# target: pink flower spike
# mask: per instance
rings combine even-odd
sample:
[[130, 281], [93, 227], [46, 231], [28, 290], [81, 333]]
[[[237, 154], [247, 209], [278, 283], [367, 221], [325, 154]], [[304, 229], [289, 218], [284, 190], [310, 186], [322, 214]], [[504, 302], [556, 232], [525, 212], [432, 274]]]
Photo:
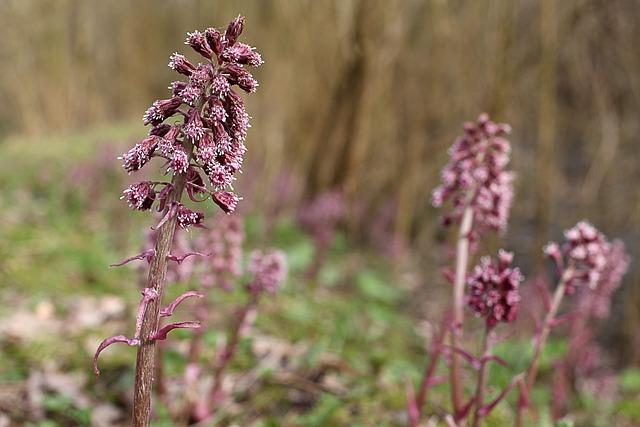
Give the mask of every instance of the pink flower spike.
[[135, 346], [139, 345], [139, 339], [135, 338], [129, 338], [122, 335], [113, 336], [106, 339], [101, 342], [96, 351], [94, 356], [93, 361], [94, 372], [96, 376], [100, 376], [100, 371], [97, 366], [97, 362], [100, 354], [103, 350], [112, 344], [120, 342], [122, 343], [126, 343], [131, 346]]
[[148, 249], [137, 255], [127, 258], [122, 261], [118, 263], [112, 264], [109, 266], [113, 267], [117, 267], [122, 266], [126, 264], [135, 260], [145, 260], [150, 263], [152, 258], [155, 254], [155, 249]]
[[160, 311], [160, 316], [165, 317], [172, 316], [173, 312], [181, 302], [188, 298], [193, 297], [201, 298], [204, 296], [202, 293], [195, 291], [189, 291], [184, 293], [178, 297], [172, 302], [167, 306]]
[[171, 330], [183, 328], [188, 329], [199, 329], [201, 326], [200, 322], [192, 321], [181, 322], [171, 323], [163, 327], [154, 334], [151, 338], [151, 340], [165, 340], [167, 337], [167, 335]]

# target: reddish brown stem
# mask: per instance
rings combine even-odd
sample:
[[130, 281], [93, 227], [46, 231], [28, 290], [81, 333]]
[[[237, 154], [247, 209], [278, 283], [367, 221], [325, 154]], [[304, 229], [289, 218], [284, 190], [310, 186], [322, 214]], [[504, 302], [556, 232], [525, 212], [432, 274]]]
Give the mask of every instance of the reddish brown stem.
[[[540, 357], [545, 346], [553, 323], [563, 298], [566, 291], [566, 285], [568, 280], [573, 274], [572, 268], [568, 268], [563, 274], [554, 293], [549, 310], [544, 320], [541, 331], [536, 339], [534, 355], [527, 371], [526, 377], [523, 388], [526, 399], [520, 399], [525, 403], [531, 393], [536, 378]], [[516, 424], [517, 427], [522, 427], [524, 420], [524, 415], [525, 411], [528, 407], [528, 402], [523, 404], [519, 404], [517, 413]]]
[[[175, 214], [158, 229], [155, 251], [155, 256], [152, 258], [149, 271], [147, 287], [153, 289], [157, 292], [157, 298], [150, 301], [145, 311], [142, 321], [140, 339], [141, 340], [137, 355], [134, 390], [133, 427], [146, 427], [150, 425], [151, 415], [151, 399], [154, 382], [155, 366], [155, 341], [151, 339], [157, 331], [162, 298], [164, 293], [167, 264], [167, 257], [170, 253], [177, 221]], [[172, 181], [174, 188], [167, 201], [167, 206], [171, 206], [172, 202], [179, 202], [185, 186], [185, 174], [175, 174]], [[188, 152], [192, 149], [189, 143]]]
[[480, 412], [484, 404], [484, 394], [488, 376], [488, 372], [487, 372], [491, 354], [491, 339], [489, 335], [491, 332], [489, 327], [487, 325], [483, 339], [483, 353], [481, 359], [481, 365], [478, 377], [475, 398], [475, 407], [472, 427], [479, 427], [482, 417]]

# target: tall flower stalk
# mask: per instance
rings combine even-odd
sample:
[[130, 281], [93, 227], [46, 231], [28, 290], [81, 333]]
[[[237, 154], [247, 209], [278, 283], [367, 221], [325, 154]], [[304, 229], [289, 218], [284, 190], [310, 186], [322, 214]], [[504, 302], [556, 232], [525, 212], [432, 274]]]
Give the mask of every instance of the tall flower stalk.
[[138, 347], [135, 377], [133, 426], [149, 426], [151, 417], [151, 397], [154, 384], [156, 341], [166, 339], [167, 333], [175, 328], [200, 328], [200, 322], [178, 322], [159, 327], [160, 317], [168, 317], [185, 298], [202, 296], [192, 291], [185, 293], [162, 310], [161, 305], [164, 294], [168, 261], [181, 262], [171, 251], [176, 228], [202, 227], [205, 214], [193, 210], [183, 204], [183, 194], [196, 203], [210, 199], [226, 213], [234, 212], [239, 199], [231, 190], [235, 175], [241, 168], [246, 149], [243, 143], [249, 126], [249, 118], [242, 99], [235, 91], [235, 86], [249, 93], [255, 92], [259, 84], [245, 67], [262, 65], [261, 56], [251, 47], [237, 41], [244, 28], [244, 19], [239, 16], [223, 32], [214, 28], [188, 33], [185, 43], [201, 56], [201, 62], [194, 64], [181, 54], [175, 53], [170, 57], [169, 66], [184, 77], [186, 81], [175, 81], [170, 86], [172, 97], [155, 101], [143, 116], [144, 124], [151, 126], [148, 136], [121, 157], [128, 173], [137, 172], [154, 158], [163, 159], [167, 174], [171, 174], [171, 181], [142, 181], [133, 184], [123, 191], [123, 197], [132, 209], [146, 211], [156, 208], [163, 216], [156, 226], [157, 234], [154, 248], [126, 260], [145, 259], [150, 263], [147, 283], [139, 306], [134, 337], [117, 336], [106, 339], [99, 346], [94, 359], [95, 370], [98, 374], [97, 363], [99, 353], [112, 343], [121, 342]]
[[[452, 294], [451, 341], [453, 348], [459, 348], [463, 338], [465, 286], [470, 252], [470, 245], [489, 229], [502, 231], [506, 229], [513, 192], [512, 186], [513, 174], [506, 170], [510, 156], [510, 143], [503, 137], [511, 131], [509, 125], [492, 122], [486, 114], [481, 114], [475, 122], [466, 123], [464, 127], [464, 135], [457, 140], [449, 151], [450, 160], [442, 172], [442, 184], [434, 190], [432, 197], [433, 205], [440, 208], [448, 199], [452, 202], [453, 210], [444, 217], [444, 225], [459, 224]], [[459, 418], [465, 410], [462, 380], [462, 357], [454, 351], [450, 371], [451, 397], [455, 420]], [[419, 413], [424, 402], [417, 401]], [[425, 396], [421, 388], [418, 395]], [[423, 380], [422, 386], [429, 383]], [[433, 370], [427, 369], [425, 374]]]
[[[565, 242], [561, 245], [554, 242], [548, 244], [544, 250], [545, 254], [554, 261], [560, 277], [552, 298], [548, 301], [547, 313], [540, 328], [535, 340], [534, 354], [527, 371], [525, 383], [518, 408], [516, 426], [523, 426], [525, 412], [528, 406], [528, 399], [536, 379], [540, 358], [552, 328], [559, 323], [558, 312], [564, 296], [574, 294], [579, 287], [587, 287], [591, 290], [595, 290], [602, 280], [611, 262], [608, 258], [612, 247], [603, 234], [587, 222], [581, 221], [575, 226], [565, 232]], [[622, 273], [617, 279], [621, 279]]]

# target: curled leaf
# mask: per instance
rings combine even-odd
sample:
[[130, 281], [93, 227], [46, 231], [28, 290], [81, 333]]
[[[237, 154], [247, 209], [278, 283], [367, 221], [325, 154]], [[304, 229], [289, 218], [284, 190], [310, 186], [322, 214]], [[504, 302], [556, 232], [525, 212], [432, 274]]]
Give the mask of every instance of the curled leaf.
[[179, 265], [187, 258], [191, 256], [200, 256], [205, 257], [211, 255], [209, 254], [205, 254], [198, 252], [188, 252], [180, 256], [178, 256], [171, 254], [167, 255], [167, 259], [175, 262]]
[[131, 346], [137, 346], [141, 342], [136, 338], [129, 338], [122, 335], [118, 335], [107, 338], [101, 342], [96, 351], [93, 360], [94, 373], [98, 376], [100, 375], [100, 371], [97, 366], [97, 362], [100, 354], [104, 349], [112, 344], [120, 342], [121, 343], [125, 343]]
[[155, 249], [148, 249], [137, 255], [127, 258], [122, 261], [118, 263], [112, 264], [109, 266], [113, 267], [117, 267], [122, 266], [126, 264], [135, 260], [145, 260], [149, 263], [155, 254]]
[[173, 202], [170, 206], [166, 213], [163, 217], [155, 227], [152, 227], [153, 230], [157, 230], [173, 217], [177, 215], [177, 213], [179, 205], [175, 202]]
[[204, 296], [202, 293], [195, 291], [189, 291], [184, 293], [178, 297], [172, 302], [160, 311], [160, 317], [166, 317], [171, 316], [178, 305], [183, 301], [188, 298], [193, 297], [201, 298]]
[[140, 336], [143, 321], [147, 306], [153, 300], [158, 297], [158, 292], [153, 288], [147, 287], [142, 290], [142, 298], [139, 304], [137, 313], [136, 318], [136, 324], [134, 338], [139, 338]]
[[171, 323], [163, 327], [154, 334], [151, 338], [151, 340], [165, 340], [169, 332], [174, 329], [184, 328], [191, 329], [199, 329], [201, 326], [200, 322], [192, 321], [181, 322]]

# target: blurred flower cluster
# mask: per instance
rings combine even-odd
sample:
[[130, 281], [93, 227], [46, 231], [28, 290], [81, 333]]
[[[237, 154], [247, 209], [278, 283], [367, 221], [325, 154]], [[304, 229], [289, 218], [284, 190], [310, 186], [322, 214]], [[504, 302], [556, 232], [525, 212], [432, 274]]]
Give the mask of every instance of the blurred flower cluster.
[[563, 273], [567, 288], [566, 292], [571, 295], [581, 285], [586, 285], [593, 290], [597, 287], [603, 273], [608, 266], [607, 257], [611, 247], [604, 235], [593, 226], [585, 221], [581, 221], [572, 228], [565, 232], [565, 242], [561, 245], [554, 242], [549, 243], [544, 249], [545, 254], [554, 260], [559, 270]]
[[492, 122], [487, 114], [481, 114], [475, 122], [469, 122], [464, 125], [464, 135], [456, 140], [449, 152], [450, 160], [441, 172], [442, 184], [432, 192], [432, 204], [438, 208], [448, 200], [452, 200], [453, 208], [452, 212], [444, 217], [445, 226], [460, 221], [468, 207], [473, 211], [473, 232], [471, 237], [476, 237], [487, 229], [502, 231], [506, 230], [513, 193], [513, 173], [506, 170], [510, 157], [510, 143], [505, 137], [511, 130], [510, 125]]
[[516, 319], [520, 299], [519, 286], [523, 278], [518, 267], [512, 268], [513, 254], [500, 249], [497, 260], [493, 260], [489, 257], [483, 257], [479, 265], [475, 267], [467, 281], [468, 287], [467, 300], [471, 311], [477, 316], [485, 319], [488, 327], [492, 327], [501, 322], [510, 322]]

